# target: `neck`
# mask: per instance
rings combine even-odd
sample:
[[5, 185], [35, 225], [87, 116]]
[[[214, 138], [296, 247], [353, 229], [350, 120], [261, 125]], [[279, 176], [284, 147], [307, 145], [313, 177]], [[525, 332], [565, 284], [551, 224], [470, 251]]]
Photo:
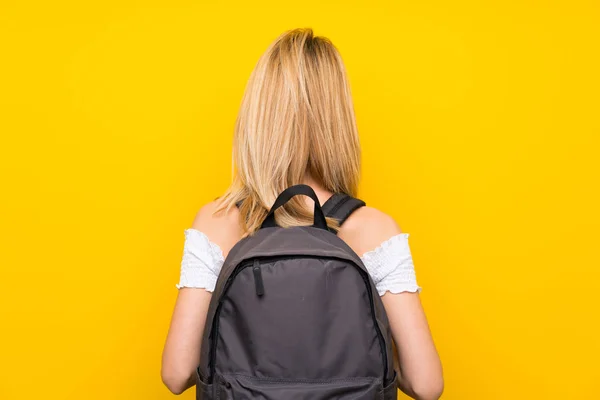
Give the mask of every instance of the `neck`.
[[[322, 205], [333, 193], [325, 189], [321, 183], [316, 180], [308, 173], [306, 173], [302, 182], [302, 183], [307, 185], [311, 187], [315, 192], [321, 204]], [[307, 198], [308, 203], [313, 201]]]

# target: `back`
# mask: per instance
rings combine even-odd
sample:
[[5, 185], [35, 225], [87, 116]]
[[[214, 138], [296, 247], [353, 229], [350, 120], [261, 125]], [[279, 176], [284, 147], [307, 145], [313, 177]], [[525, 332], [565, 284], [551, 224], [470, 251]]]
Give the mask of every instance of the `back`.
[[[202, 343], [201, 361], [197, 373], [197, 399], [214, 399], [225, 393], [228, 398], [303, 399], [391, 399], [396, 397], [396, 382], [393, 368], [392, 339], [385, 311], [371, 279], [357, 254], [332, 232], [328, 230], [316, 196], [308, 186], [297, 185], [281, 194], [258, 233], [239, 241], [228, 254], [212, 297]], [[315, 199], [315, 225], [283, 229], [274, 225], [274, 210], [285, 202], [286, 193], [289, 198], [295, 194], [307, 194]], [[331, 212], [342, 211], [341, 220], [365, 203], [344, 197], [343, 205], [327, 209]]]
[[[388, 238], [399, 232], [399, 227], [392, 217], [375, 208], [366, 205], [355, 210], [352, 214], [348, 216], [338, 231], [337, 236], [345, 242], [356, 254], [361, 255], [379, 246], [383, 238]], [[240, 220], [241, 216], [237, 208], [233, 208], [227, 213], [212, 214], [217, 208], [215, 201], [204, 206], [196, 216], [193, 226], [201, 226], [203, 231], [215, 242], [219, 244], [225, 257], [242, 236], [243, 232], [240, 227]], [[331, 193], [316, 188], [315, 191], [321, 204], [325, 205], [332, 197]], [[201, 225], [195, 222], [202, 219]]]

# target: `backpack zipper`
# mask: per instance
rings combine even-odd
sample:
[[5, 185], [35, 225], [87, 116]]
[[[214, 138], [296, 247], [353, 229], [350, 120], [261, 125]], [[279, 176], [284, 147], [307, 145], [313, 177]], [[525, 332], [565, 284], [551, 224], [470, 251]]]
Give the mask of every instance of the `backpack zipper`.
[[[215, 372], [216, 354], [219, 326], [219, 317], [224, 298], [235, 277], [244, 269], [252, 265], [255, 276], [255, 283], [258, 296], [259, 290], [256, 278], [257, 270], [260, 275], [260, 283], [262, 286], [262, 275], [260, 267], [260, 260], [273, 261], [304, 258], [333, 259], [351, 263], [359, 272], [367, 288], [372, 317], [378, 338], [384, 366], [384, 372], [382, 381], [385, 387], [388, 373], [387, 351], [384, 338], [378, 323], [376, 316], [371, 286], [368, 279], [368, 273], [362, 269], [353, 261], [344, 258], [304, 255], [300, 256], [296, 255], [288, 255], [284, 256], [260, 256], [243, 261], [235, 267], [226, 282], [220, 297], [218, 303], [213, 319], [211, 332], [209, 338], [211, 344], [209, 351], [209, 384], [213, 383]], [[264, 295], [264, 285], [262, 291]]]
[[258, 259], [254, 260], [253, 268], [253, 272], [255, 284], [256, 295], [260, 297], [264, 295], [265, 291], [264, 289], [264, 285], [262, 277], [262, 273], [260, 265]]

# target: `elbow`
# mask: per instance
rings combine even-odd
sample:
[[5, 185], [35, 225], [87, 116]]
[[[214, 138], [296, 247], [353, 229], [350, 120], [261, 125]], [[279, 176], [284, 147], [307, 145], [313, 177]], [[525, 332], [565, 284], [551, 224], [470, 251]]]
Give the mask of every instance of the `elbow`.
[[417, 400], [438, 400], [441, 396], [443, 392], [444, 388], [443, 378], [440, 376], [439, 378], [427, 379], [420, 382], [414, 383], [411, 387], [411, 391], [413, 394], [413, 398]]
[[438, 400], [441, 396], [443, 392], [443, 385], [441, 385], [441, 386], [433, 388], [428, 388], [421, 390], [417, 390], [415, 393], [415, 397], [413, 397], [417, 400]]
[[190, 381], [191, 381], [189, 373], [184, 373], [181, 371], [177, 371], [173, 369], [163, 368], [161, 371], [161, 378], [164, 385], [174, 394], [179, 395], [181, 394], [190, 387]]

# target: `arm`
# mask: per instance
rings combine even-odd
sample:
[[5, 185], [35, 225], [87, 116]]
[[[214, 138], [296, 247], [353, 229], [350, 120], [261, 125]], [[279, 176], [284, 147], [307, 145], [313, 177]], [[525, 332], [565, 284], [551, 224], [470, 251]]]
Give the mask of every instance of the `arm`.
[[[201, 341], [211, 296], [211, 292], [204, 288], [183, 287], [179, 290], [162, 356], [161, 376], [163, 382], [172, 393], [180, 394], [190, 387], [195, 385], [195, 372], [199, 362]], [[240, 230], [238, 223], [236, 210], [228, 215], [214, 216], [213, 212], [216, 207], [214, 202], [203, 206], [196, 216], [191, 228], [201, 231], [224, 251], [223, 257], [239, 238]]]
[[381, 297], [390, 323], [394, 341], [396, 345], [398, 360], [398, 381], [400, 389], [409, 396], [419, 400], [434, 400], [439, 398], [443, 390], [443, 377], [441, 363], [431, 335], [418, 293], [405, 292], [396, 294], [388, 292]]
[[201, 288], [180, 288], [178, 294], [169, 330], [163, 352], [161, 374], [162, 380], [171, 392], [179, 395], [195, 384], [195, 369], [200, 358], [200, 345], [209, 304], [211, 293]]
[[[389, 320], [395, 347], [395, 362], [398, 375], [398, 383], [401, 390], [412, 398], [420, 400], [434, 400], [439, 398], [443, 390], [442, 366], [421, 304], [418, 292], [409, 292], [405, 291], [395, 294], [388, 291], [381, 296]], [[354, 213], [342, 227], [339, 236], [344, 240], [359, 254], [363, 254], [378, 247], [381, 243], [394, 236], [402, 233], [394, 219], [379, 210], [369, 207], [363, 207]], [[400, 275], [403, 271], [396, 270]]]

